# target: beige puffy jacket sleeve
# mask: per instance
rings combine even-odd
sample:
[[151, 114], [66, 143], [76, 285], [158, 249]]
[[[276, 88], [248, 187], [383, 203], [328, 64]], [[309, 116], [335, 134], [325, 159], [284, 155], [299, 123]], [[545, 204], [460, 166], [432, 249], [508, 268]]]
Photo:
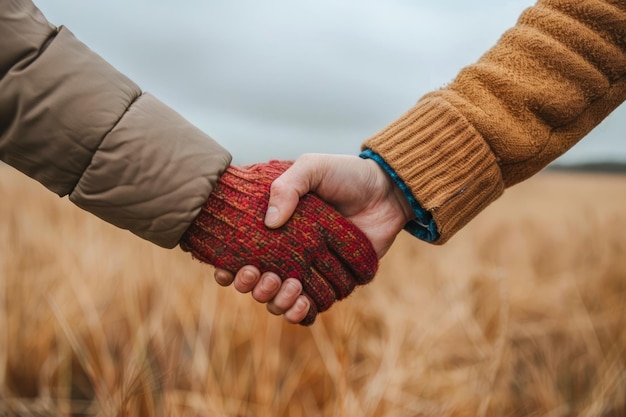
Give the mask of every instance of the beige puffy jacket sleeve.
[[443, 243], [503, 193], [504, 189], [532, 176], [573, 146], [626, 99], [626, 0], [540, 0], [521, 15], [515, 27], [505, 33], [495, 46], [480, 58], [478, 62], [463, 69], [449, 85], [422, 97], [415, 106], [382, 131], [364, 143], [364, 151], [381, 162], [392, 173], [416, 208], [417, 221], [406, 226], [417, 236], [433, 243]]
[[175, 247], [184, 232], [200, 211], [201, 205], [206, 201], [222, 171], [230, 164], [231, 156], [221, 146], [153, 96], [142, 92], [140, 88], [74, 37], [68, 29], [51, 25], [30, 0], [1, 0], [0, 5], [0, 159], [38, 181], [61, 197], [67, 195], [75, 204], [111, 223], [163, 247]]

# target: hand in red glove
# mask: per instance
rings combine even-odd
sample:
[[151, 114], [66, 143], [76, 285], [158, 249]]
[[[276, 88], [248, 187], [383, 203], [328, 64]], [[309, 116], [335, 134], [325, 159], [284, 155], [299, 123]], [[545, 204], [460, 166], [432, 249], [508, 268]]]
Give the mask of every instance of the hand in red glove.
[[236, 271], [246, 265], [253, 265], [263, 272], [271, 271], [283, 278], [295, 278], [301, 281], [304, 294], [309, 298], [311, 306], [307, 315], [301, 324], [308, 325], [313, 323], [317, 314], [326, 310], [336, 301], [344, 298], [352, 292], [355, 286], [369, 282], [375, 274], [378, 264], [377, 255], [367, 237], [356, 227], [330, 206], [312, 194], [305, 195], [298, 204], [295, 213], [286, 224], [278, 229], [268, 229], [264, 223], [271, 183], [290, 166], [290, 162], [273, 161], [242, 168], [231, 166], [224, 172], [200, 213], [181, 239], [180, 246], [198, 259], [222, 269]]

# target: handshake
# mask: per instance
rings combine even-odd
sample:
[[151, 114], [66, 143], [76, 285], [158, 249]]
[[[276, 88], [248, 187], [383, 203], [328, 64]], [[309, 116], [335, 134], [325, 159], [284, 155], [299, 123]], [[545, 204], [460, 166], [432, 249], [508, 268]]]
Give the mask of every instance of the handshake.
[[[275, 308], [274, 314], [283, 314], [300, 298], [305, 297], [298, 314], [290, 320], [305, 325], [311, 325], [318, 314], [330, 308], [333, 303], [346, 297], [359, 285], [365, 284], [372, 280], [378, 268], [378, 260], [386, 251], [407, 220], [402, 214], [409, 215], [410, 209], [398, 212], [391, 209], [389, 198], [396, 192], [390, 178], [373, 161], [347, 156], [333, 156], [328, 164], [328, 155], [305, 155], [295, 163], [276, 161], [243, 167], [230, 166], [221, 176], [215, 188], [197, 216], [180, 241], [181, 248], [199, 260], [215, 266], [217, 281], [229, 285], [238, 271], [252, 273], [255, 282], [242, 292], [249, 291], [269, 273], [274, 281], [297, 280], [301, 294], [293, 294], [293, 288], [288, 292], [278, 283], [270, 294], [256, 296], [257, 301], [269, 302], [268, 307], [282, 296], [283, 307]], [[272, 185], [282, 175], [281, 182], [287, 185], [281, 190], [279, 181]], [[278, 205], [268, 211], [268, 203]]]

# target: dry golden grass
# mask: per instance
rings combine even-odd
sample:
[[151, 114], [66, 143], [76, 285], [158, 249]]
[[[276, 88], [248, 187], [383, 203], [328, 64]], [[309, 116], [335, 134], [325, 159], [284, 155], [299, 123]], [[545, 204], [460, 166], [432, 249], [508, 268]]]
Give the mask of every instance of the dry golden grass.
[[0, 415], [207, 416], [599, 416], [625, 416], [626, 408], [626, 177], [545, 173], [511, 190], [444, 247], [429, 246], [406, 235], [400, 237], [384, 261], [376, 280], [330, 310], [311, 328], [291, 326], [268, 314], [248, 296], [214, 285], [212, 271], [178, 250], [162, 250], [85, 213], [6, 166], [0, 172]]

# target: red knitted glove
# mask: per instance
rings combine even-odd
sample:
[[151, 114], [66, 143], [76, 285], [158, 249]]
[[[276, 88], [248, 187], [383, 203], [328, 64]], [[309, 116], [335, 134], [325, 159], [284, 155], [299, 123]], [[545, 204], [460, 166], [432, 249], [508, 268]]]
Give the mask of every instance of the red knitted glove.
[[284, 279], [290, 277], [299, 279], [303, 286], [303, 293], [311, 300], [311, 308], [301, 324], [308, 325], [313, 323], [318, 312], [326, 311], [335, 301], [348, 296], [357, 285], [365, 284], [373, 278], [378, 266], [377, 256], [368, 238], [354, 225], [340, 215], [337, 211], [314, 195], [308, 194], [301, 198], [294, 214], [285, 226], [275, 230], [266, 228], [264, 221], [271, 183], [290, 166], [291, 162], [273, 161], [242, 168], [231, 166], [224, 172], [200, 213], [185, 233], [180, 243], [182, 249], [191, 253], [197, 259], [226, 270], [235, 271], [246, 265], [253, 265], [263, 272], [272, 271]]

